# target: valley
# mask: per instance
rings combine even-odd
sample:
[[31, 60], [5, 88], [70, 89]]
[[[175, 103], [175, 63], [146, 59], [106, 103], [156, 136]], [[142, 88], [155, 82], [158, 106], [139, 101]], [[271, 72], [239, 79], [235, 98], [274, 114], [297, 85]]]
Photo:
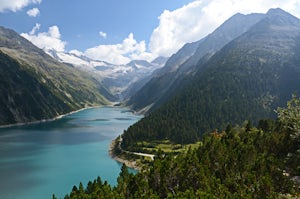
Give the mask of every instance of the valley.
[[[123, 164], [120, 174], [115, 176], [116, 180], [115, 184], [109, 183], [101, 176], [93, 181], [78, 181], [79, 186], [70, 187], [71, 192], [64, 198], [175, 198], [295, 198], [300, 196], [299, 188], [300, 139], [299, 141], [300, 101], [298, 96], [300, 92], [300, 19], [279, 8], [271, 8], [264, 14], [235, 14], [209, 34], [201, 39], [184, 45], [168, 58], [160, 56], [151, 61], [132, 59], [126, 64], [113, 64], [106, 61], [93, 59], [78, 51], [61, 51], [53, 49], [41, 49], [11, 29], [0, 27], [0, 126], [5, 127], [22, 124], [26, 125], [0, 129], [0, 140], [4, 147], [22, 143], [28, 139], [29, 146], [34, 148], [40, 145], [46, 150], [56, 150], [55, 145], [73, 146], [75, 151], [80, 149], [81, 142], [96, 143], [106, 140], [105, 147], [109, 150], [108, 143], [114, 139], [109, 152], [114, 159], [140, 171], [134, 174]], [[2, 173], [9, 168], [6, 164], [11, 161], [8, 156], [2, 163]], [[46, 138], [35, 134], [40, 131], [45, 134]], [[94, 163], [88, 161], [85, 170]], [[67, 115], [79, 110], [84, 110], [74, 114]], [[42, 123], [37, 122], [54, 120], [55, 121]], [[26, 132], [33, 129], [29, 132], [29, 137], [25, 136]], [[73, 178], [74, 173], [65, 178]], [[35, 142], [37, 137], [42, 142]], [[100, 164], [106, 165], [107, 160]], [[58, 197], [64, 196], [60, 192]], [[39, 154], [43, 152], [36, 149]]]

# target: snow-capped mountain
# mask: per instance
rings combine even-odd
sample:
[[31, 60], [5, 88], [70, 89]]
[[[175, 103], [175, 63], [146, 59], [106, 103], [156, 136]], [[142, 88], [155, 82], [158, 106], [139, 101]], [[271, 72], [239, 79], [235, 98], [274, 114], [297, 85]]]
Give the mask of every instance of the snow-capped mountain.
[[[124, 92], [127, 88], [132, 87], [133, 84], [137, 82], [141, 85], [142, 80], [150, 75], [157, 69], [163, 67], [167, 59], [161, 57], [156, 59], [151, 63], [147, 61], [143, 60], [134, 60], [125, 65], [116, 65], [103, 61], [95, 60], [91, 59], [76, 51], [72, 52], [58, 52], [54, 50], [47, 51], [47, 53], [59, 61], [67, 64], [82, 70], [92, 73], [94, 77], [99, 78], [108, 89], [115, 95], [122, 99], [128, 96], [123, 96], [123, 92], [129, 94], [128, 92]], [[136, 91], [131, 89], [130, 94]]]
[[153, 67], [154, 64], [149, 63], [148, 61], [142, 60], [134, 60], [125, 65], [133, 67], [137, 69], [145, 68], [143, 69], [145, 69]]
[[78, 68], [82, 68], [86, 70], [91, 70], [93, 71], [95, 67], [105, 66], [109, 66], [112, 65], [108, 63], [103, 61], [99, 61], [93, 60], [87, 57], [82, 54], [69, 52], [58, 52], [54, 50], [45, 51], [54, 58], [61, 62], [65, 63], [70, 64]]

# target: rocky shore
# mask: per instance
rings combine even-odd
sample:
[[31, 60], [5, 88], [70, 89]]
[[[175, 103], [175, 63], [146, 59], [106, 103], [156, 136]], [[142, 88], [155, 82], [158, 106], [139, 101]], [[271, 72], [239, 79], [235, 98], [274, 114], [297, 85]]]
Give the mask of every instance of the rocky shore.
[[117, 161], [118, 162], [124, 164], [128, 167], [139, 171], [141, 170], [141, 167], [138, 166], [136, 161], [128, 160], [123, 157], [120, 156], [114, 153], [114, 148], [118, 147], [117, 144], [116, 139], [119, 139], [117, 138], [111, 142], [109, 149], [109, 153], [110, 157]]

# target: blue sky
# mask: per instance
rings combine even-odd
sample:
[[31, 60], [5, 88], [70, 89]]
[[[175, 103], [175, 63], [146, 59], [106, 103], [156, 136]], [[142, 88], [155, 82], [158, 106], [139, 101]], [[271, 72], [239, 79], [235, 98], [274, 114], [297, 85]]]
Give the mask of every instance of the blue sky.
[[13, 29], [28, 39], [41, 48], [46, 50], [53, 49], [60, 51], [79, 53], [92, 58], [119, 64], [125, 63], [133, 59], [145, 59], [150, 61], [158, 56], [169, 56], [177, 51], [184, 43], [196, 41], [207, 35], [232, 15], [238, 12], [245, 14], [256, 12], [266, 13], [269, 8], [275, 7], [279, 7], [299, 17], [300, 15], [300, 0], [198, 0], [95, 0], [0, 0], [0, 25], [6, 27]]
[[[92, 47], [95, 43], [108, 44], [120, 42], [132, 32], [137, 40], [149, 40], [153, 29], [159, 24], [158, 16], [166, 9], [173, 10], [193, 1], [191, 0], [149, 0], [89, 0], [85, 1], [79, 0], [44, 0], [40, 3], [32, 3], [16, 12], [12, 12], [8, 10], [0, 13], [1, 25], [15, 30], [20, 33], [25, 32], [29, 32], [37, 23], [41, 24], [40, 31], [47, 31], [49, 26], [58, 25], [63, 40], [68, 40], [67, 50], [73, 49], [84, 50], [89, 47]], [[26, 12], [33, 8], [38, 8], [40, 12], [37, 17], [29, 17]], [[107, 35], [105, 39], [98, 36], [100, 31], [105, 32]]]

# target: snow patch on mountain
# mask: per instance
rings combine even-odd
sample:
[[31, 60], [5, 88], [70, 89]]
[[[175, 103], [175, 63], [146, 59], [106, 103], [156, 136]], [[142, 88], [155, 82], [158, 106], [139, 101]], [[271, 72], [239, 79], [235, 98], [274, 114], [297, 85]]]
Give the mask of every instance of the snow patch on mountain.
[[164, 66], [168, 58], [159, 57], [150, 63], [144, 60], [134, 60], [125, 65], [116, 65], [103, 61], [90, 59], [82, 54], [75, 51], [65, 52], [58, 52], [54, 50], [47, 50], [47, 53], [59, 61], [75, 67], [79, 69], [90, 73], [97, 78], [99, 78], [106, 87], [114, 94], [120, 96], [122, 99], [122, 93], [129, 87], [133, 84], [150, 75], [156, 70]]

